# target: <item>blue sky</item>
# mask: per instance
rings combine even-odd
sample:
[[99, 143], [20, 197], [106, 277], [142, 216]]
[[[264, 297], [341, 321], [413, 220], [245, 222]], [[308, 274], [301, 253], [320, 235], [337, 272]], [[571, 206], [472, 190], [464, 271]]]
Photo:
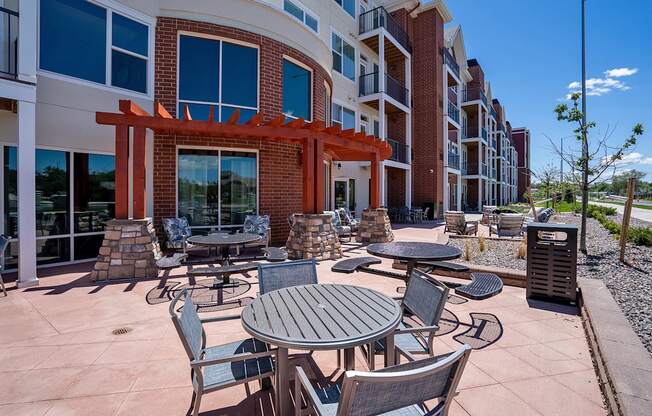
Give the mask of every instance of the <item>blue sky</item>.
[[[535, 172], [549, 164], [559, 165], [559, 158], [554, 154], [546, 135], [559, 142], [560, 138], [572, 134], [571, 126], [556, 120], [553, 109], [569, 92], [569, 84], [581, 80], [580, 39], [580, 0], [447, 0], [446, 3], [454, 17], [450, 25], [462, 24], [467, 56], [478, 60], [491, 84], [493, 95], [506, 107], [507, 117], [513, 127], [528, 126], [532, 135], [532, 164]], [[630, 0], [619, 2], [604, 0], [587, 0], [587, 78], [595, 78], [593, 95], [588, 95], [587, 112], [589, 120], [598, 122], [598, 134], [604, 133], [607, 127], [615, 129], [610, 142], [615, 145], [627, 135], [636, 122], [642, 122], [648, 131], [626, 158], [631, 162], [622, 165], [620, 169], [637, 169], [647, 172], [647, 180], [652, 182], [652, 0]], [[567, 138], [564, 145], [574, 142], [574, 138]]]

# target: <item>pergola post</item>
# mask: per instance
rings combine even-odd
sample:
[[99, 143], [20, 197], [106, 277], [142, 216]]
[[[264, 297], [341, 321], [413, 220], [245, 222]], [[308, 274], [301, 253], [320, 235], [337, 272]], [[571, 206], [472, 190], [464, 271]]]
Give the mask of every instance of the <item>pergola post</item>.
[[309, 138], [305, 138], [303, 146], [302, 162], [303, 172], [303, 213], [315, 213], [315, 190], [314, 186], [315, 180], [315, 144], [313, 140]]
[[133, 219], [141, 219], [145, 218], [146, 191], [145, 190], [146, 166], [146, 146], [145, 127], [134, 127], [133, 138], [133, 154], [132, 158], [133, 168]]
[[115, 213], [116, 219], [128, 219], [129, 197], [129, 180], [128, 176], [129, 166], [129, 125], [124, 124], [120, 124], [116, 126], [115, 155]]
[[325, 192], [325, 188], [324, 157], [324, 145], [323, 140], [317, 139], [314, 144], [315, 175], [314, 185], [315, 193], [315, 202], [314, 213], [320, 213], [325, 209], [326, 209], [324, 197]]
[[370, 168], [371, 172], [371, 193], [370, 197], [371, 203], [371, 208], [374, 209], [379, 208], [380, 204], [380, 184], [379, 177], [380, 171], [380, 163], [378, 154], [376, 153], [372, 159]]

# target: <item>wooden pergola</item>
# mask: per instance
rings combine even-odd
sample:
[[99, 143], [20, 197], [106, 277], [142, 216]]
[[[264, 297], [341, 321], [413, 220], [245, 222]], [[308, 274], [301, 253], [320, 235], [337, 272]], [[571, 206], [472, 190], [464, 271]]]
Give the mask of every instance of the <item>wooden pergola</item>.
[[302, 146], [303, 192], [303, 213], [319, 213], [324, 204], [324, 173], [322, 166], [325, 154], [329, 154], [334, 161], [371, 161], [371, 209], [380, 206], [380, 162], [390, 157], [393, 151], [387, 142], [363, 133], [356, 133], [354, 129], [342, 130], [339, 126], [325, 127], [323, 122], [318, 120], [308, 123], [301, 119], [293, 119], [287, 123], [284, 114], [264, 123], [262, 114], [258, 113], [243, 124], [238, 124], [240, 111], [236, 110], [226, 122], [216, 122], [214, 108], [210, 107], [208, 120], [193, 120], [186, 104], [182, 119], [175, 118], [156, 100], [152, 116], [131, 100], [119, 100], [119, 113], [96, 112], [97, 124], [115, 126], [115, 161], [116, 165], [115, 210], [117, 219], [128, 219], [129, 203], [129, 136], [132, 127], [133, 219], [141, 219], [145, 217], [146, 128], [157, 133], [175, 135], [188, 135], [225, 138], [251, 138], [276, 142], [298, 144]]

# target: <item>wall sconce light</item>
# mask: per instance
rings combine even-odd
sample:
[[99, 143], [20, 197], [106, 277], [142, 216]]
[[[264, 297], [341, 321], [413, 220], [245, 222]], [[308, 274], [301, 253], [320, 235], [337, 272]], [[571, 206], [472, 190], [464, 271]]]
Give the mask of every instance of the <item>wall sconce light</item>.
[[429, 169], [429, 173], [432, 174], [434, 173], [434, 170], [433, 169]]
[[338, 170], [341, 170], [342, 166], [342, 164], [338, 162], [337, 165]]

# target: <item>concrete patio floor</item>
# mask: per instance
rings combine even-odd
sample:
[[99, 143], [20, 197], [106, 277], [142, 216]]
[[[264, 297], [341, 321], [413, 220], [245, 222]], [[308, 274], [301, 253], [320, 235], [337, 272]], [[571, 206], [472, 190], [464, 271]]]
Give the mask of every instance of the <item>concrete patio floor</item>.
[[[90, 264], [43, 270], [40, 287], [18, 290], [9, 283], [9, 296], [0, 301], [0, 415], [184, 415], [188, 410], [191, 394], [188, 360], [169, 318], [167, 302], [151, 305], [146, 302], [146, 294], [162, 282], [186, 282], [183, 268], [162, 275], [160, 279], [101, 284], [90, 283], [86, 278]], [[606, 415], [581, 321], [572, 308], [540, 302], [527, 302], [524, 289], [505, 287], [502, 293], [490, 299], [456, 304], [448, 303], [446, 308], [462, 322], [471, 323], [471, 311], [494, 314], [504, 326], [502, 335], [493, 345], [472, 352], [450, 414], [455, 416], [516, 415]], [[260, 391], [257, 383], [250, 383], [247, 388], [238, 386], [204, 396], [201, 407], [203, 415], [240, 414], [273, 414], [271, 391]], [[353, 284], [377, 289], [390, 296], [400, 296], [396, 288], [405, 286], [402, 281], [363, 273], [337, 274], [330, 271], [333, 262], [323, 262], [317, 266], [320, 281]], [[208, 345], [237, 340], [247, 336], [238, 320], [207, 324]], [[409, 241], [433, 241], [436, 232], [431, 224], [420, 224], [395, 230], [397, 239]], [[324, 377], [337, 376], [335, 352], [314, 352], [313, 359]], [[466, 329], [461, 327], [452, 333], [438, 337], [435, 346], [437, 353], [445, 353], [461, 347], [453, 337]], [[347, 244], [344, 256], [366, 255], [366, 251], [357, 244]], [[240, 278], [253, 284], [246, 296], [254, 296], [258, 289], [254, 273]], [[363, 356], [356, 350], [356, 369], [366, 369]], [[113, 335], [112, 330], [124, 327], [132, 329], [126, 335]], [[239, 313], [239, 308], [201, 316]], [[392, 264], [385, 260], [380, 267], [389, 270]]]

